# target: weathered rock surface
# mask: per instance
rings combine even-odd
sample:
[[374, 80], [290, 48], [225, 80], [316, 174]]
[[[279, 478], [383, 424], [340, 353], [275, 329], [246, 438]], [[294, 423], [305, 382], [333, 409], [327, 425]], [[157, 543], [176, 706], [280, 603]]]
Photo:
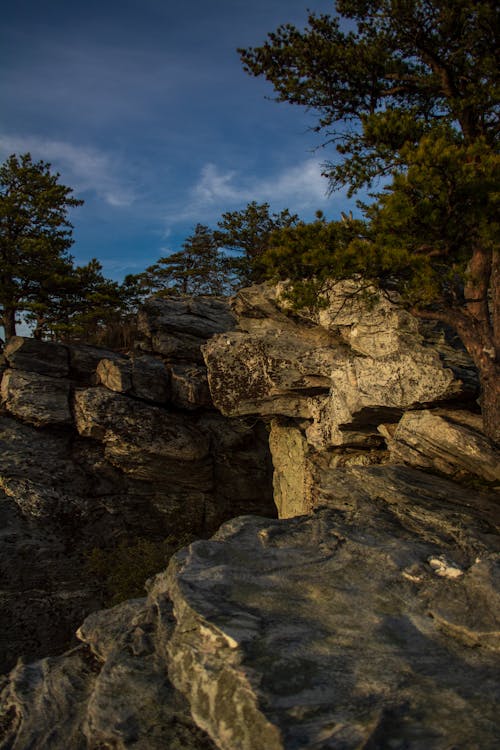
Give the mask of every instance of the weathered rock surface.
[[129, 399], [122, 395], [100, 388], [92, 388], [75, 392], [75, 425], [80, 435], [97, 439], [104, 443], [106, 456], [114, 466], [141, 479], [171, 482], [175, 485], [187, 486], [205, 490], [212, 490], [212, 466], [209, 456], [209, 439], [189, 418], [178, 414], [170, 414], [160, 408]]
[[140, 348], [163, 356], [170, 361], [191, 362], [203, 363], [200, 346], [215, 333], [220, 333], [234, 327], [234, 317], [230, 311], [226, 300], [212, 297], [199, 297], [193, 298], [177, 297], [150, 298], [140, 310], [138, 321], [139, 329], [144, 338]]
[[[65, 564], [69, 569], [83, 539], [128, 530], [212, 529], [235, 514], [268, 512], [269, 445], [274, 466], [274, 494], [281, 521], [245, 516], [228, 521], [210, 541], [199, 541], [175, 555], [167, 570], [150, 581], [148, 597], [88, 616], [78, 633], [81, 645], [64, 655], [17, 666], [3, 683], [0, 749], [17, 750], [41, 745], [51, 748], [209, 748], [212, 740], [220, 750], [340, 750], [391, 748], [398, 750], [497, 750], [500, 688], [500, 551], [498, 495], [475, 487], [498, 486], [498, 452], [483, 435], [476, 404], [477, 378], [468, 358], [447, 331], [420, 323], [383, 296], [356, 296], [351, 281], [335, 288], [327, 308], [310, 317], [287, 314], [281, 291], [262, 286], [241, 291], [232, 303], [238, 327], [224, 302], [207, 298], [151, 300], [142, 315], [140, 349], [147, 357], [110, 355], [94, 361], [89, 352], [77, 378], [71, 350], [68, 380], [75, 426], [37, 429], [24, 424], [0, 461], [0, 511], [14, 533], [2, 535], [13, 554], [5, 569], [15, 591], [32, 585], [21, 556], [33, 545], [41, 582], [53, 576], [55, 592], [77, 592], [81, 578], [65, 585], [64, 566], [57, 563], [57, 544], [64, 540]], [[199, 347], [204, 349], [214, 402], [231, 420], [211, 411]], [[53, 456], [45, 480], [38, 447], [44, 439]], [[194, 721], [213, 738], [196, 732], [187, 715], [188, 704]], [[469, 489], [436, 474], [467, 480]], [[166, 388], [154, 394], [157, 371]], [[78, 536], [66, 531], [78, 516]], [[15, 452], [23, 439], [32, 449]], [[17, 646], [27, 654], [21, 635]], [[11, 589], [0, 594], [8, 603]]]
[[[153, 648], [154, 613], [142, 600], [132, 600], [112, 609], [96, 613], [87, 619], [78, 634], [83, 644], [61, 657], [47, 658], [33, 665], [17, 664], [3, 693], [3, 719], [0, 731], [0, 748], [14, 750], [31, 748], [84, 750], [97, 747], [132, 748], [139, 750], [212, 750], [214, 746], [206, 735], [193, 725], [185, 699], [173, 687], [166, 676], [164, 664]], [[162, 626], [168, 634], [172, 627], [165, 610]]]
[[15, 668], [3, 689], [4, 747], [21, 750], [41, 736], [52, 750], [74, 747], [93, 748], [109, 743], [118, 748], [194, 747], [185, 713], [165, 673], [186, 696], [194, 718], [221, 750], [271, 750], [280, 749], [349, 750], [361, 747], [439, 750], [454, 748], [493, 750], [497, 747], [500, 654], [498, 505], [490, 497], [408, 467], [380, 466], [325, 470], [314, 514], [280, 521], [245, 516], [226, 523], [211, 540], [196, 542], [173, 557], [168, 570], [151, 581], [148, 600], [136, 600], [87, 618], [78, 635], [85, 645], [61, 657]]
[[[0, 512], [4, 523], [0, 553], [1, 587], [0, 671], [10, 668], [21, 654], [26, 660], [53, 653], [65, 647], [84, 616], [102, 604], [102, 594], [85, 561], [92, 548], [109, 549], [120, 539], [159, 541], [169, 536], [208, 535], [225, 520], [244, 511], [275, 515], [272, 496], [270, 459], [264, 427], [238, 419], [229, 422], [211, 408], [203, 366], [177, 362], [184, 376], [170, 389], [168, 364], [146, 353], [126, 356], [93, 347], [55, 345], [19, 337], [8, 344], [6, 362], [12, 365], [3, 372], [0, 426]], [[205, 333], [222, 327], [216, 322], [217, 305], [191, 303], [189, 331], [199, 330], [198, 347]], [[177, 329], [182, 328], [182, 309], [174, 302]], [[203, 310], [210, 311], [210, 322], [203, 324]], [[179, 403], [187, 404], [187, 412], [180, 411]]]
[[11, 367], [54, 377], [66, 377], [69, 373], [69, 366], [68, 351], [66, 347], [60, 344], [40, 341], [30, 338], [15, 336], [8, 341], [4, 349], [4, 355]]
[[435, 412], [425, 410], [405, 413], [393, 434], [387, 434], [391, 458], [396, 463], [403, 462], [420, 468], [433, 470], [459, 479], [479, 477], [487, 482], [500, 484], [500, 463], [498, 453], [482, 432], [482, 421], [479, 415], [472, 415], [466, 412], [441, 411]]
[[[177, 626], [169, 645], [169, 673], [174, 683], [187, 695], [195, 719], [223, 750], [273, 748], [357, 748], [361, 746], [413, 748], [496, 748], [500, 653], [498, 565], [497, 505], [439, 479], [421, 495], [414, 491], [422, 478], [418, 471], [378, 468], [345, 470], [342, 498], [323, 491], [321, 508], [313, 516], [274, 522], [242, 518], [225, 524], [212, 541], [196, 543], [173, 558], [165, 584], [173, 601]], [[338, 470], [331, 473], [332, 487], [336, 485]]]
[[[425, 340], [414, 318], [381, 295], [373, 295], [368, 299], [352, 294], [351, 281], [338, 286], [329, 308], [311, 321], [287, 316], [280, 307], [279, 289], [263, 285], [243, 290], [237, 295], [234, 308], [238, 316], [238, 331], [215, 336], [203, 347], [214, 404], [226, 415], [257, 414], [305, 418], [312, 420], [306, 434], [309, 443], [319, 449], [331, 446], [363, 444], [376, 433], [378, 424], [398, 420], [403, 412], [421, 405], [439, 404], [452, 400], [470, 398], [474, 395], [474, 370], [471, 364], [454, 370], [450, 365], [449, 347], [445, 347], [447, 358], [440, 353], [438, 337], [431, 341]], [[469, 374], [467, 378], [459, 379], [464, 370]]]
[[145, 355], [129, 358], [100, 359], [97, 368], [97, 376], [100, 384], [113, 391], [131, 395], [137, 398], [165, 405], [169, 397], [169, 380], [167, 371], [163, 363], [151, 356]]
[[36, 426], [55, 426], [68, 425], [72, 423], [72, 418], [69, 401], [70, 393], [70, 386], [68, 380], [61, 378], [56, 378], [16, 369], [10, 369], [3, 374], [1, 385], [1, 395], [4, 406], [13, 416]]

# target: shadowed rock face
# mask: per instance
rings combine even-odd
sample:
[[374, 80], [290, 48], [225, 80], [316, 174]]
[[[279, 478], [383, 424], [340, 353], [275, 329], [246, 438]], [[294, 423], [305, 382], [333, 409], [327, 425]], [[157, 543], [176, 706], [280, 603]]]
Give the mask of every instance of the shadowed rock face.
[[324, 477], [317, 510], [310, 515], [281, 521], [246, 516], [225, 523], [210, 541], [198, 541], [174, 556], [167, 571], [151, 581], [148, 600], [135, 600], [89, 616], [77, 634], [84, 645], [66, 655], [15, 668], [3, 689], [5, 747], [21, 750], [41, 736], [51, 750], [73, 747], [92, 748], [108, 743], [117, 748], [211, 748], [207, 737], [189, 734], [186, 707], [173, 685], [186, 696], [194, 720], [221, 750], [353, 750], [360, 747], [442, 750], [457, 747], [496, 750], [500, 660], [497, 507], [490, 497], [405, 467], [359, 467], [329, 471]]
[[[161, 540], [168, 536], [209, 535], [225, 520], [246, 511], [275, 516], [272, 496], [270, 459], [265, 428], [240, 419], [228, 421], [210, 407], [204, 368], [184, 363], [173, 377], [173, 363], [153, 354], [126, 356], [93, 347], [60, 345], [16, 337], [7, 344], [2, 369], [0, 428], [0, 517], [2, 521], [0, 556], [0, 672], [11, 667], [19, 656], [30, 659], [56, 652], [67, 645], [87, 612], [102, 606], [102, 594], [86, 566], [86, 556], [92, 548], [108, 548], [117, 538]], [[197, 361], [201, 360], [199, 345], [213, 329], [219, 331], [230, 316], [226, 304], [213, 300], [179, 304], [177, 299], [153, 307], [162, 311], [165, 326], [172, 319], [180, 345], [186, 325], [191, 344], [194, 336], [198, 343]]]
[[[172, 686], [165, 672], [165, 665], [153, 647], [155, 611], [141, 599], [129, 601], [112, 609], [91, 615], [78, 633], [84, 643], [61, 657], [51, 657], [30, 665], [19, 664], [11, 673], [10, 680], [3, 693], [0, 747], [21, 750], [27, 748], [86, 750], [90, 748], [135, 748], [139, 750], [216, 750], [209, 738], [193, 724], [186, 701]], [[165, 610], [161, 625], [167, 635], [172, 629], [172, 620]]]

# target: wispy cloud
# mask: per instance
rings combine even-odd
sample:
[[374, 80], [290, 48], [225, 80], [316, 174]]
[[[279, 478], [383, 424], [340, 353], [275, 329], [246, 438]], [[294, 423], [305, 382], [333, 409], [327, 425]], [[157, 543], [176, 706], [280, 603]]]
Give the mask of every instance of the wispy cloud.
[[128, 207], [135, 201], [137, 196], [130, 184], [130, 179], [123, 175], [124, 168], [117, 158], [93, 148], [81, 146], [58, 140], [53, 140], [31, 135], [25, 136], [13, 136], [0, 134], [0, 153], [2, 160], [12, 153], [20, 154], [30, 152], [34, 160], [43, 159], [53, 164], [56, 169], [64, 173], [64, 179], [71, 184], [76, 193], [93, 192], [110, 206], [118, 208]]
[[265, 177], [248, 176], [235, 170], [224, 170], [212, 163], [204, 164], [198, 179], [191, 189], [191, 200], [178, 219], [199, 218], [205, 220], [237, 206], [253, 201], [270, 203], [272, 207], [281, 208], [287, 207], [295, 212], [309, 211], [324, 207], [330, 200], [327, 195], [327, 182], [321, 174], [321, 162], [314, 158], [310, 158], [301, 163], [290, 166], [271, 176]]

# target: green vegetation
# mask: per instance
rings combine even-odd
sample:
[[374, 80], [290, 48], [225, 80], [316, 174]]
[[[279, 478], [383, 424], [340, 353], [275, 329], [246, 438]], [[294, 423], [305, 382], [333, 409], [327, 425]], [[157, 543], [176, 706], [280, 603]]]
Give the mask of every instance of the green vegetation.
[[59, 173], [52, 173], [50, 164], [42, 161], [33, 162], [30, 153], [21, 156], [11, 155], [0, 168], [0, 323], [4, 328], [6, 339], [16, 334], [16, 324], [20, 314], [32, 328], [36, 338], [56, 338], [62, 340], [84, 340], [90, 343], [102, 343], [114, 322], [123, 325], [130, 316], [134, 289], [126, 284], [121, 285], [103, 277], [101, 264], [95, 258], [83, 266], [75, 266], [68, 249], [73, 245], [72, 226], [68, 220], [68, 208], [82, 205], [83, 201], [73, 198], [72, 189], [59, 183]]
[[264, 75], [274, 86], [279, 100], [308, 107], [318, 113], [317, 130], [325, 133], [327, 143], [335, 144], [339, 159], [324, 166], [332, 190], [347, 185], [351, 195], [381, 176], [389, 182], [371, 206], [362, 205], [367, 221], [326, 224], [320, 220], [308, 228], [302, 225], [275, 233], [262, 260], [269, 275], [292, 280], [297, 302], [305, 305], [321, 288], [339, 278], [358, 275], [361, 289], [372, 280], [391, 293], [398, 293], [417, 316], [444, 322], [457, 332], [479, 370], [482, 388], [481, 402], [486, 433], [500, 443], [500, 308], [499, 189], [500, 179], [498, 102], [500, 97], [498, 67], [499, 7], [493, 0], [338, 0], [335, 9], [349, 21], [350, 32], [341, 31], [339, 17], [309, 15], [308, 28], [302, 32], [289, 24], [279, 27], [261, 47], [240, 51], [246, 70], [256, 76]]
[[87, 556], [86, 567], [89, 573], [99, 581], [103, 590], [106, 605], [112, 606], [127, 599], [145, 596], [144, 584], [148, 578], [165, 569], [170, 558], [175, 552], [194, 541], [193, 536], [186, 533], [178, 537], [170, 536], [160, 541], [153, 541], [146, 538], [122, 539], [115, 546], [107, 548], [94, 548]]
[[243, 210], [224, 213], [218, 223], [218, 228], [214, 233], [215, 241], [231, 254], [230, 256], [231, 268], [235, 278], [235, 286], [240, 286], [257, 281], [262, 278], [263, 270], [260, 264], [260, 258], [268, 248], [272, 234], [277, 231], [295, 225], [299, 217], [286, 209], [278, 213], [270, 213], [270, 207], [268, 203], [258, 204], [254, 201], [246, 206]]
[[36, 305], [45, 306], [61, 283], [65, 283], [71, 273], [72, 263], [68, 251], [72, 244], [72, 227], [67, 218], [68, 209], [83, 203], [71, 196], [72, 190], [58, 182], [59, 175], [51, 173], [49, 164], [42, 161], [34, 163], [29, 153], [19, 158], [12, 154], [0, 168], [0, 302], [1, 320], [7, 338], [16, 334], [16, 316], [19, 311], [33, 310]]
[[160, 296], [167, 296], [172, 294], [193, 295], [205, 294], [210, 295], [221, 295], [227, 292], [230, 282], [230, 276], [231, 270], [226, 258], [220, 250], [213, 233], [208, 226], [197, 224], [192, 235], [186, 239], [180, 251], [161, 258], [153, 265], [146, 269], [145, 273], [140, 276], [144, 289], [150, 294], [154, 293]]
[[126, 349], [132, 342], [137, 308], [148, 295], [227, 295], [263, 274], [258, 260], [268, 246], [273, 231], [292, 226], [298, 219], [287, 210], [271, 215], [268, 204], [251, 203], [244, 209], [223, 214], [216, 230], [197, 223], [192, 234], [185, 240], [180, 251], [167, 254], [140, 274], [127, 276], [121, 285], [104, 277], [101, 264], [95, 258], [83, 266], [75, 266], [68, 249], [73, 245], [72, 226], [68, 220], [68, 209], [84, 202], [72, 197], [72, 189], [59, 183], [60, 174], [51, 172], [51, 164], [42, 161], [34, 162], [29, 153], [20, 156], [12, 155], [0, 168], [0, 322], [7, 338], [16, 334], [16, 324], [21, 317], [31, 328], [35, 338], [77, 341]]

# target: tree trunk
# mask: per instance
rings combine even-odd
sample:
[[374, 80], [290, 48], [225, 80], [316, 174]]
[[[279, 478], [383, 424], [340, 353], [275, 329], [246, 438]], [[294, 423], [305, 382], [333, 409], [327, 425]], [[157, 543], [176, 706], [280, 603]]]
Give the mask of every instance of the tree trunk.
[[481, 408], [483, 420], [484, 432], [493, 442], [500, 446], [500, 367], [497, 363], [492, 363], [487, 372], [480, 372], [481, 386]]
[[4, 308], [3, 323], [5, 334], [5, 338], [6, 342], [12, 337], [16, 335], [16, 331], [15, 308]]
[[436, 311], [420, 310], [413, 308], [414, 314], [423, 319], [440, 321], [450, 326], [459, 336], [464, 346], [478, 370], [481, 390], [481, 407], [484, 433], [496, 444], [500, 446], [500, 364], [497, 358], [497, 351], [494, 344], [492, 328], [488, 326], [486, 322], [480, 321], [466, 310], [450, 310], [443, 309]]

